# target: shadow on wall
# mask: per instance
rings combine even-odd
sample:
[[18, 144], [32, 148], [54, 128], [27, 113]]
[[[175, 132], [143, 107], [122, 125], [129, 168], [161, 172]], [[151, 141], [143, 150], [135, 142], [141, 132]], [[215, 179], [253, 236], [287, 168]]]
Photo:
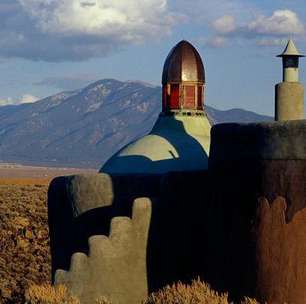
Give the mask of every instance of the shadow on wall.
[[208, 228], [210, 193], [209, 175], [207, 171], [198, 171], [200, 172], [178, 173], [172, 173], [162, 178], [159, 198], [153, 206], [152, 211], [151, 227], [149, 234], [147, 256], [149, 291], [155, 291], [167, 285], [177, 281], [190, 282], [190, 280], [199, 276], [210, 283], [210, 276], [207, 268], [212, 262], [209, 257], [208, 242]]
[[[57, 178], [52, 182], [49, 192], [49, 218], [52, 261], [52, 274], [54, 280], [54, 274], [57, 269], [69, 270], [71, 255], [76, 252], [82, 252], [88, 255], [88, 237], [95, 235], [109, 235], [111, 219], [118, 216], [131, 216], [132, 204], [136, 197], [152, 197], [152, 214], [147, 249], [147, 257], [142, 257], [147, 260], [147, 274], [149, 286], [149, 291], [154, 291], [166, 285], [179, 280], [188, 281], [207, 272], [205, 263], [210, 264], [203, 257], [208, 255], [207, 244], [205, 234], [207, 222], [206, 218], [209, 199], [207, 194], [203, 190], [203, 185], [210, 189], [208, 173], [204, 171], [185, 173], [170, 173], [166, 175], [135, 175], [126, 177], [122, 176], [112, 177], [113, 192], [116, 196], [107, 202], [105, 192], [96, 197], [97, 207], [92, 209], [91, 202], [87, 200], [86, 192], [81, 193], [80, 188], [86, 184], [82, 181], [86, 178], [88, 183], [86, 191], [92, 192], [91, 186], [98, 181], [102, 183], [104, 178], [110, 178], [103, 174]], [[82, 213], [78, 213], [80, 209], [80, 203], [83, 208]], [[91, 209], [87, 210], [86, 203]]]
[[[171, 118], [171, 124], [169, 124], [163, 129], [158, 121], [150, 134], [161, 137], [170, 144], [169, 147], [173, 146], [173, 152], [170, 148], [162, 154], [168, 158], [160, 161], [154, 161], [143, 155], [119, 155], [127, 146], [122, 149], [109, 160], [102, 168], [99, 172], [111, 174], [116, 173], [118, 174], [131, 172], [138, 173], [144, 173], [148, 172], [154, 174], [164, 173], [173, 171], [196, 170], [199, 168], [205, 168], [208, 164], [208, 156], [206, 152], [196, 139], [195, 139], [186, 132], [184, 124], [180, 121]], [[147, 142], [143, 142], [141, 147], [136, 153], [144, 153], [143, 150], [146, 149], [146, 154], [151, 156], [155, 153], [148, 150], [150, 149], [154, 150], [157, 147], [142, 147]], [[152, 143], [159, 144], [161, 150], [166, 148], [161, 140]], [[137, 144], [136, 140], [133, 144]]]

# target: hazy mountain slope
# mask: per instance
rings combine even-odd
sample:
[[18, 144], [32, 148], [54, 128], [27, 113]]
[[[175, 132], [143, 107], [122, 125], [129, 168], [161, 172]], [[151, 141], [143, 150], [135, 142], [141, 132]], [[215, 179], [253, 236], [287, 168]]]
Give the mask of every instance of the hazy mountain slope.
[[[18, 106], [8, 106], [0, 107], [0, 160], [6, 162], [12, 162], [61, 166], [96, 167], [97, 168], [115, 152], [126, 144], [150, 131], [160, 111], [161, 103], [160, 97], [161, 93], [159, 88], [139, 82], [122, 82], [111, 79], [105, 79], [92, 84], [81, 90], [61, 93], [44, 99], [32, 104], [26, 104]], [[216, 122], [231, 121], [255, 121], [269, 119], [266, 117], [242, 110], [220, 111], [208, 107], [207, 112]]]
[[211, 107], [207, 106], [207, 112], [211, 118], [214, 122], [222, 123], [233, 122], [239, 122], [243, 123], [252, 122], [256, 122], [272, 120], [272, 117], [261, 115], [258, 114], [250, 111], [248, 111], [241, 109], [234, 109], [222, 111], [223, 110], [217, 110]]

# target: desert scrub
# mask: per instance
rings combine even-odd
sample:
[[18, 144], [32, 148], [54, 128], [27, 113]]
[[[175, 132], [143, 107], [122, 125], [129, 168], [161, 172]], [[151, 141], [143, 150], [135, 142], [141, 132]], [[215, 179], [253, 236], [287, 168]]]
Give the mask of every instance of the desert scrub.
[[[168, 286], [161, 290], [157, 292], [150, 295], [148, 299], [144, 304], [230, 304], [227, 293], [219, 293], [211, 289], [209, 285], [199, 280], [193, 280], [191, 285], [186, 285], [180, 282], [171, 286]], [[245, 298], [240, 304], [259, 304], [255, 299]]]
[[[69, 294], [68, 290], [64, 285], [60, 285], [52, 286], [49, 284], [44, 284], [42, 285], [34, 285], [29, 288], [26, 292], [25, 296], [26, 304], [80, 304], [79, 300], [75, 297]], [[114, 304], [105, 297], [103, 296], [97, 299], [94, 304]]]
[[30, 285], [50, 282], [51, 276], [51, 271], [50, 267], [51, 263], [49, 248], [49, 238], [47, 212], [47, 185], [38, 186], [36, 185], [26, 185], [22, 184], [0, 184], [0, 304], [10, 303], [19, 304], [24, 303], [24, 295], [25, 291]]
[[27, 291], [25, 296], [26, 300], [26, 304], [80, 304], [79, 300], [69, 294], [66, 287], [62, 285], [54, 286], [54, 287], [48, 284], [46, 284], [39, 286], [35, 285], [31, 286]]
[[228, 304], [228, 296], [226, 293], [220, 294], [210, 288], [208, 284], [202, 282], [198, 279], [193, 281], [191, 285], [186, 285], [180, 282], [171, 286], [172, 287], [168, 286], [163, 289], [162, 290], [152, 294], [144, 304]]
[[[198, 280], [194, 280], [191, 285], [186, 285], [180, 282], [171, 286], [166, 287], [160, 291], [152, 294], [150, 296], [143, 304], [230, 304], [234, 304], [228, 301], [228, 295], [225, 293], [221, 294], [211, 289], [209, 285]], [[44, 284], [40, 286], [36, 285], [32, 286], [27, 290], [25, 298], [26, 300], [26, 304], [81, 304], [77, 298], [70, 295], [67, 289], [64, 285], [51, 286], [50, 284]], [[115, 304], [103, 296], [97, 299], [94, 304]], [[255, 299], [246, 298], [239, 304], [259, 304]]]

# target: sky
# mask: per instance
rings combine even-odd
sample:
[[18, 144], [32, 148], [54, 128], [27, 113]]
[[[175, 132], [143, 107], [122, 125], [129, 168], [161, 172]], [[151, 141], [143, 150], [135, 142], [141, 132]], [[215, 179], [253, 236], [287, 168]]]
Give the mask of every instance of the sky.
[[[110, 78], [121, 80], [139, 80], [157, 85], [161, 84], [161, 75], [164, 61], [171, 48], [182, 39], [190, 41], [198, 50], [204, 62], [206, 73], [206, 103], [219, 109], [243, 108], [260, 113], [272, 115], [274, 110], [274, 85], [281, 81], [282, 75], [281, 59], [274, 57], [283, 51], [287, 39], [292, 37], [301, 52], [306, 52], [306, 0], [276, 0], [272, 1], [254, 0], [81, 0], [0, 0], [0, 105], [26, 103], [32, 102], [59, 92], [81, 88], [99, 79]], [[302, 59], [300, 66], [301, 82], [306, 83], [306, 59]]]

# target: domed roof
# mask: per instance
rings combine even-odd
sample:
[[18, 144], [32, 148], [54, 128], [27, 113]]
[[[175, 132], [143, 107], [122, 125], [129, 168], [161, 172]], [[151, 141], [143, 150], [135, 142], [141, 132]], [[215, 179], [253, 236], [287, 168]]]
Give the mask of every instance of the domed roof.
[[205, 75], [204, 66], [201, 58], [198, 52], [193, 45], [188, 42], [183, 40], [176, 45], [170, 52], [165, 62], [163, 72], [162, 80], [162, 84], [184, 82], [201, 82], [205, 83]]
[[200, 116], [160, 116], [157, 121], [152, 131], [147, 135], [129, 144], [109, 159], [101, 168], [100, 172], [112, 175], [113, 174], [163, 174], [169, 172], [201, 170], [207, 169], [210, 140], [210, 131], [211, 127], [206, 117]]

